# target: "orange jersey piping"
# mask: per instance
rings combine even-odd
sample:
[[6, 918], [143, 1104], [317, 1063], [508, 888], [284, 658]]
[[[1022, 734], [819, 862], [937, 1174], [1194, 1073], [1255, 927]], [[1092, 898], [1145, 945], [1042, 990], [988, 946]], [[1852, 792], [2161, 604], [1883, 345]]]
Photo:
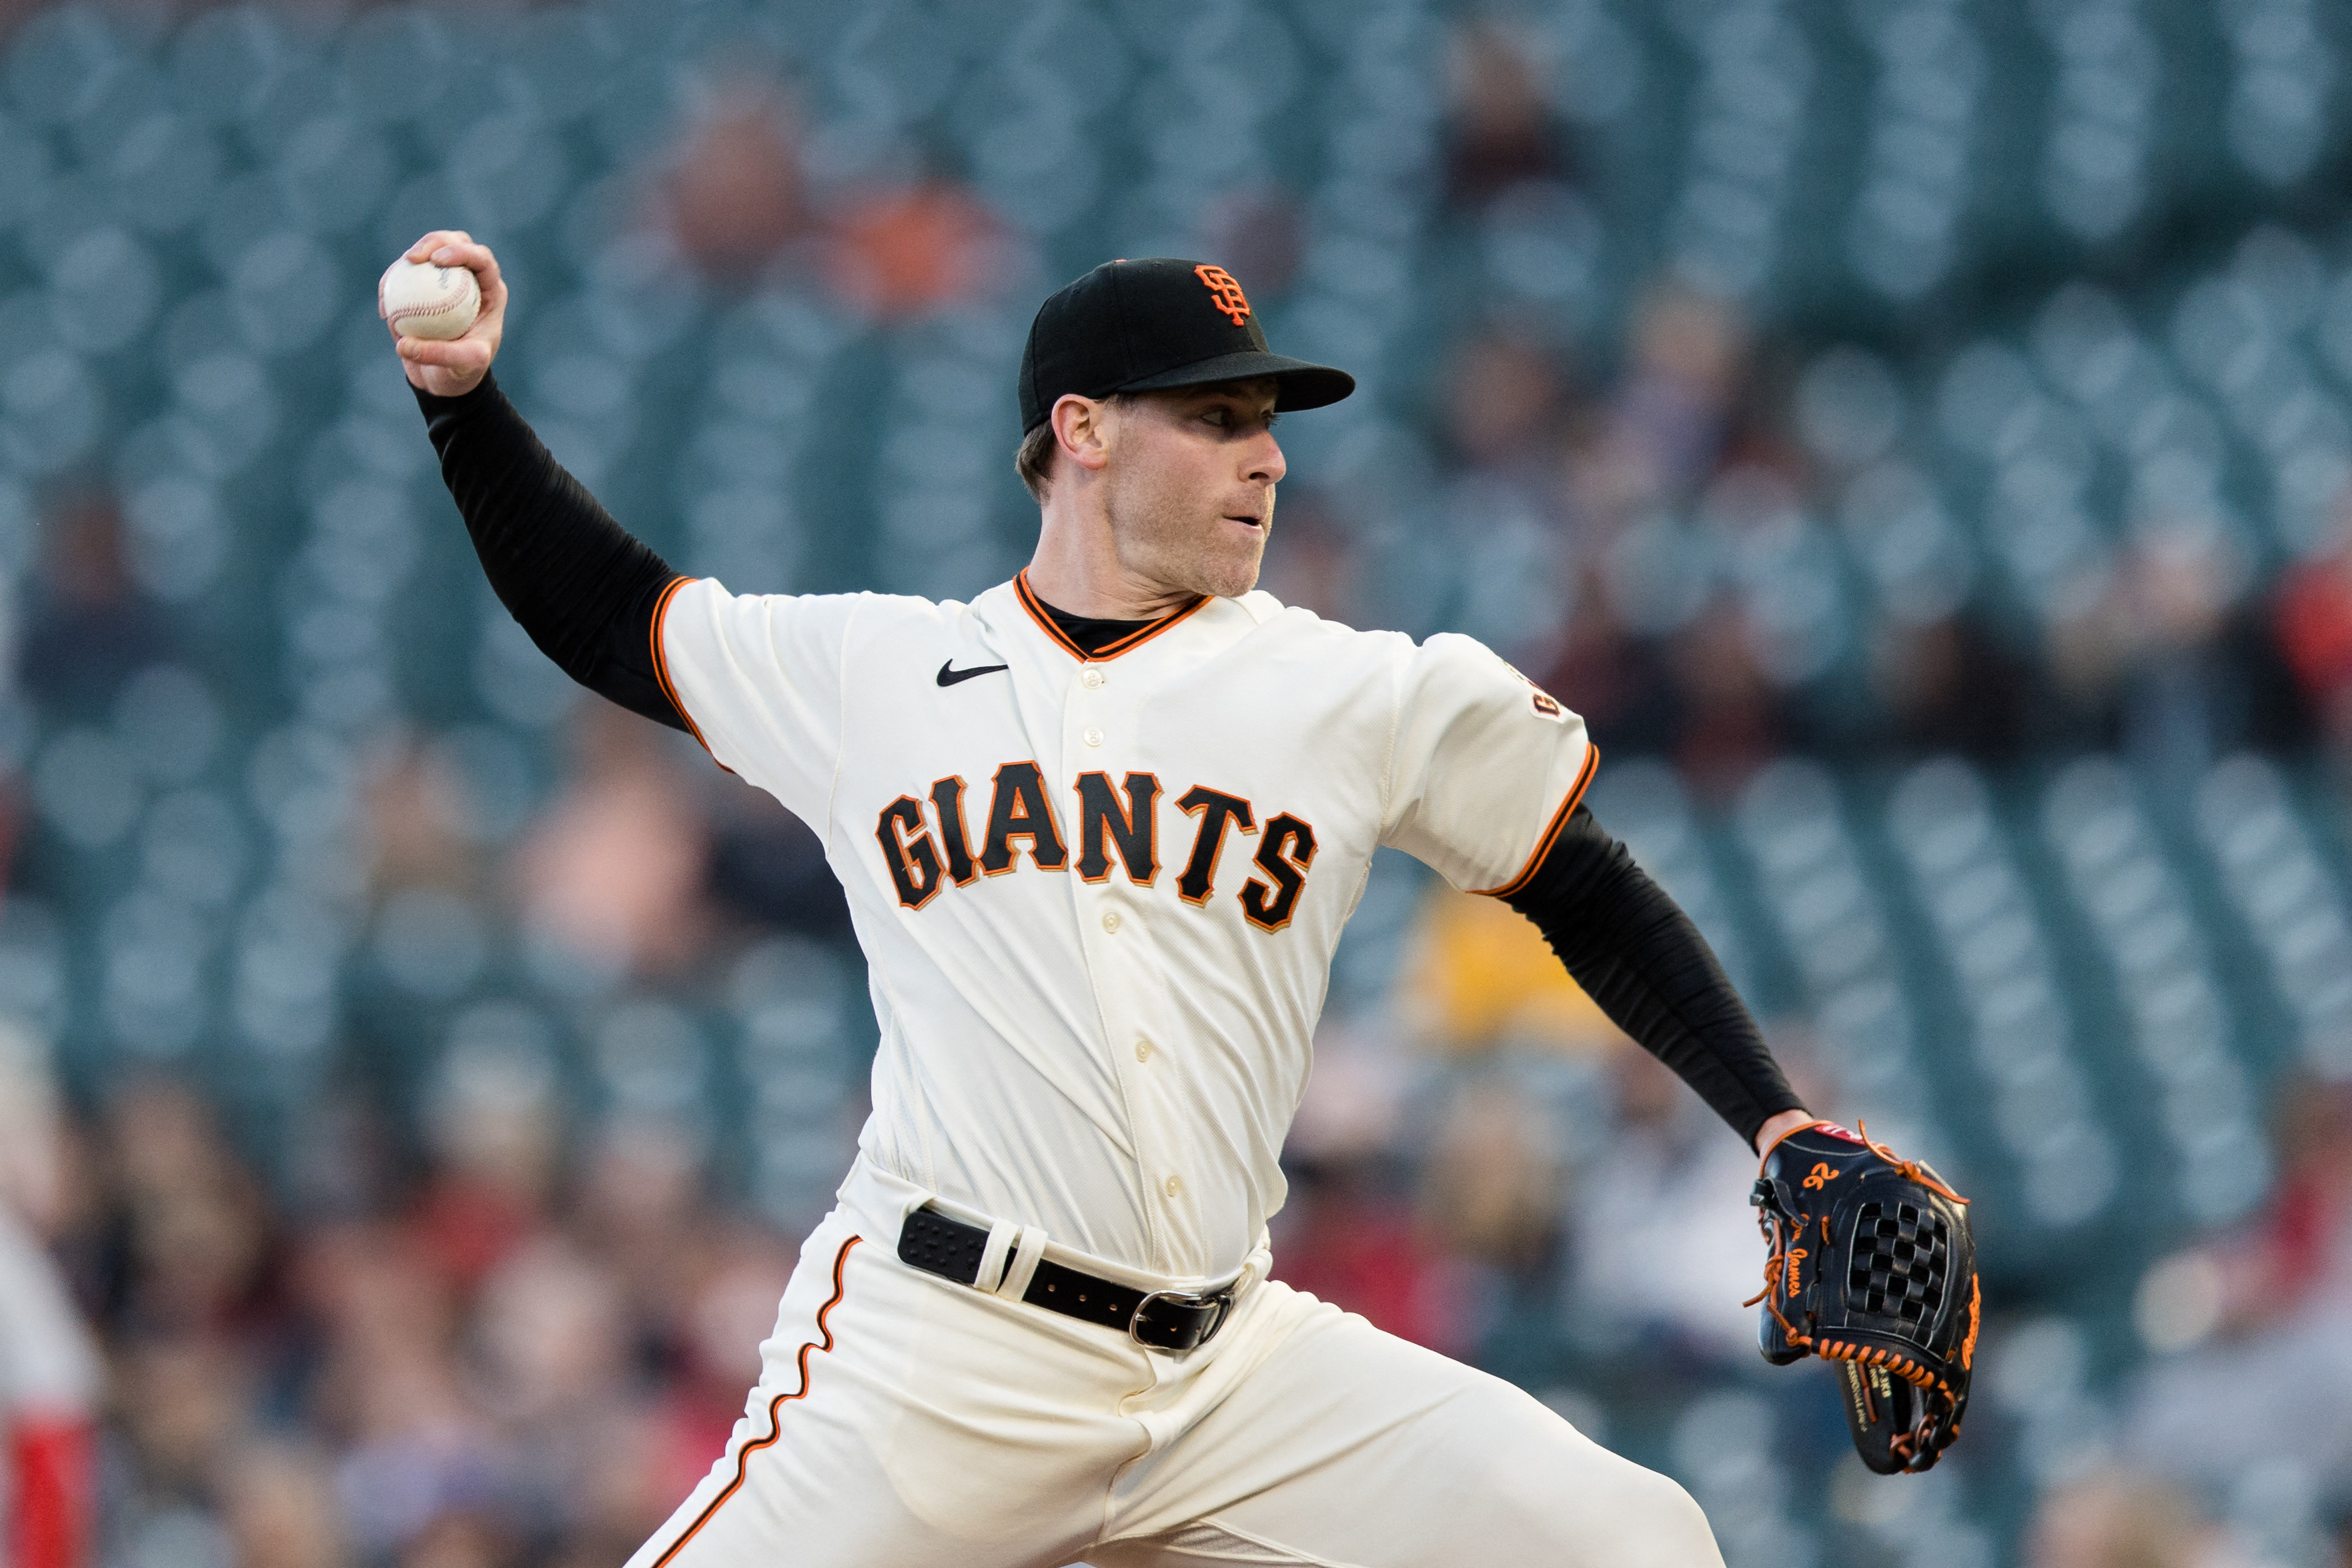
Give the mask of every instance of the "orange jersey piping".
[[1542, 836], [1517, 874], [1510, 881], [1498, 886], [1474, 891], [1484, 896], [1507, 897], [1519, 891], [1533, 876], [1570, 819], [1597, 768], [1598, 749], [1588, 743], [1587, 755], [1578, 776]]
[[1090, 654], [1068, 637], [1056, 623], [1029, 585], [1024, 569], [1016, 578], [1014, 586], [1021, 603], [1039, 627], [1058, 645], [1081, 662], [1108, 662], [1157, 636], [1199, 611], [1210, 601], [1210, 596], [1202, 595], [1187, 606], [1136, 630]]
[[739, 1451], [736, 1475], [695, 1521], [686, 1532], [656, 1560], [654, 1568], [666, 1568], [744, 1483], [751, 1453], [773, 1445], [781, 1435], [781, 1412], [782, 1405], [805, 1397], [810, 1386], [810, 1354], [815, 1351], [831, 1352], [835, 1343], [828, 1323], [829, 1312], [843, 1301], [845, 1291], [845, 1265], [850, 1252], [863, 1238], [853, 1236], [839, 1249], [834, 1270], [834, 1293], [816, 1314], [816, 1326], [823, 1343], [804, 1343], [798, 1354], [801, 1388], [794, 1393], [777, 1396], [769, 1406], [771, 1430], [768, 1437], [748, 1443]]
[[[673, 580], [662, 591], [651, 618], [649, 639], [652, 663], [658, 686], [696, 740], [709, 755], [711, 748], [688, 712], [674, 684], [667, 668], [662, 636], [667, 613], [673, 599], [681, 589], [698, 580], [690, 577], [681, 576]], [[722, 770], [732, 772], [720, 763]]]

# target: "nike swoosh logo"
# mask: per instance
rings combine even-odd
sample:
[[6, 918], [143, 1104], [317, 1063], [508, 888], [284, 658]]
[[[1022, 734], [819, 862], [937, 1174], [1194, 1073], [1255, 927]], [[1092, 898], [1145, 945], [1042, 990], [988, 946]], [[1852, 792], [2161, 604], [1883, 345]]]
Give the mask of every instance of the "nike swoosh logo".
[[936, 678], [938, 685], [943, 688], [977, 676], [1007, 670], [1009, 665], [1003, 664], [957, 670], [951, 669], [951, 659], [942, 663]]

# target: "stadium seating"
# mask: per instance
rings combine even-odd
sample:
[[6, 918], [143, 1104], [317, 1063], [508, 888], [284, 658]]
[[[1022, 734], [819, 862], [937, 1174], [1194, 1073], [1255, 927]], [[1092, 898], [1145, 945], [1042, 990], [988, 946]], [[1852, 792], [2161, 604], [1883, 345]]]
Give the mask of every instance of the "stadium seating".
[[[480, 585], [369, 298], [377, 270], [426, 226], [464, 225], [499, 246], [519, 295], [502, 379], [561, 457], [678, 567], [747, 589], [969, 592], [1017, 567], [1030, 513], [1012, 474], [1011, 369], [1036, 298], [1108, 256], [1192, 251], [1230, 193], [1289, 192], [1306, 237], [1295, 276], [1261, 295], [1276, 344], [1357, 369], [1365, 395], [1285, 429], [1296, 472], [1342, 495], [1373, 616], [1422, 635], [1451, 625], [1472, 555], [1446, 548], [1433, 378], [1463, 333], [1507, 319], [1604, 368], [1642, 292], [1663, 276], [1732, 298], [1793, 363], [1784, 392], [1819, 484], [1761, 546], [1664, 518], [1675, 571], [1737, 585], [1801, 695], [1861, 680], [1874, 621], [1978, 606], [2026, 656], [2151, 529], [2190, 526], [2249, 595], [2329, 544], [2352, 455], [2352, 267], [2317, 192], [2345, 156], [2352, 12], [2312, 0], [1877, 0], [1854, 5], [1551, 0], [1510, 19], [1549, 75], [1575, 168], [1467, 214], [1449, 209], [1442, 174], [1450, 9], [1415, 0], [928, 5], [617, 0], [529, 9], [364, 7], [338, 21], [261, 7], [37, 14], [0, 65], [0, 567], [16, 625], [41, 624], [38, 517], [100, 486], [120, 497], [130, 573], [160, 650], [102, 711], [15, 697], [0, 724], [37, 823], [0, 924], [0, 1003], [50, 1028], [81, 1092], [153, 1064], [201, 1073], [268, 1155], [361, 1052], [404, 1103], [453, 1073], [552, 1072], [580, 1103], [690, 1121], [749, 1201], [797, 1223], [836, 1178], [873, 1035], [854, 954], [798, 936], [757, 944], [712, 996], [640, 995], [551, 960], [480, 897], [425, 888], [371, 898], [362, 825], [383, 736], [412, 725], [470, 793], [478, 843], [503, 844], [550, 789], [572, 694]], [[2058, 1370], [1998, 1406], [2021, 1433], [2016, 1469], [1934, 1486], [1864, 1531], [1945, 1544], [1885, 1562], [1992, 1564], [2031, 1481], [2072, 1461], [2033, 1437], [2095, 1406], [2130, 1357], [2084, 1351], [2116, 1333], [2141, 1270], [2188, 1236], [2245, 1217], [2267, 1190], [2267, 1098], [2290, 1069], [2342, 1073], [2352, 1044], [2352, 923], [2340, 800], [2302, 760], [2233, 754], [2184, 784], [2128, 758], [2047, 754], [1999, 768], [1953, 758], [1772, 762], [1727, 807], [1703, 804], [1663, 761], [1611, 759], [1594, 806], [1690, 910], [1769, 1015], [1800, 1017], [1846, 1100], [1980, 1195], [1993, 1275], [2022, 1294], [2015, 1355]], [[803, 265], [745, 287], [698, 281], [642, 215], [685, 122], [731, 70], [782, 77], [800, 93], [810, 177], [835, 193], [881, 183], [910, 155], [968, 183], [1013, 232], [999, 286], [913, 320], [868, 319]], [[1667, 1457], [1723, 1518], [1734, 1564], [1820, 1563], [1820, 1515], [1760, 1454], [1771, 1410], [1740, 1389], [1693, 1405]], [[1377, 1005], [1420, 887], [1412, 868], [1383, 863], [1340, 959], [1334, 1005]]]

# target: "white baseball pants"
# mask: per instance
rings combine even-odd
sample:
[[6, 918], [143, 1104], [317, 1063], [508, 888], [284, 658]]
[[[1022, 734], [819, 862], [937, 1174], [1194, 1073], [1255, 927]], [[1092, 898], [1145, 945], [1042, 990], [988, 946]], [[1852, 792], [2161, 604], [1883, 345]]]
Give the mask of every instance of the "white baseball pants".
[[1081, 1561], [1103, 1568], [1297, 1564], [1328, 1568], [1452, 1568], [1482, 1561], [1587, 1568], [1721, 1568], [1702, 1511], [1677, 1484], [1601, 1448], [1517, 1388], [1402, 1340], [1276, 1281], [1255, 1283], [1213, 1342], [1184, 1357], [1146, 1350], [1123, 1334], [912, 1270], [896, 1259], [897, 1219], [929, 1196], [859, 1163], [834, 1211], [807, 1240], [763, 1354], [763, 1375], [716, 1467], [628, 1566], [635, 1568], [1054, 1568]]

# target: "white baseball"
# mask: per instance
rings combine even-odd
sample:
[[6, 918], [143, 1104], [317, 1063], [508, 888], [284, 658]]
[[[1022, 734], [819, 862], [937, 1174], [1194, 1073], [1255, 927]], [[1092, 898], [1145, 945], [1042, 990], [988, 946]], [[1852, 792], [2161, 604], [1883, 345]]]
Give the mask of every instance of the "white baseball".
[[430, 340], [447, 340], [460, 337], [475, 321], [481, 303], [478, 286], [473, 271], [462, 267], [445, 267], [428, 263], [415, 263], [403, 259], [394, 261], [379, 282], [379, 312], [398, 335]]

